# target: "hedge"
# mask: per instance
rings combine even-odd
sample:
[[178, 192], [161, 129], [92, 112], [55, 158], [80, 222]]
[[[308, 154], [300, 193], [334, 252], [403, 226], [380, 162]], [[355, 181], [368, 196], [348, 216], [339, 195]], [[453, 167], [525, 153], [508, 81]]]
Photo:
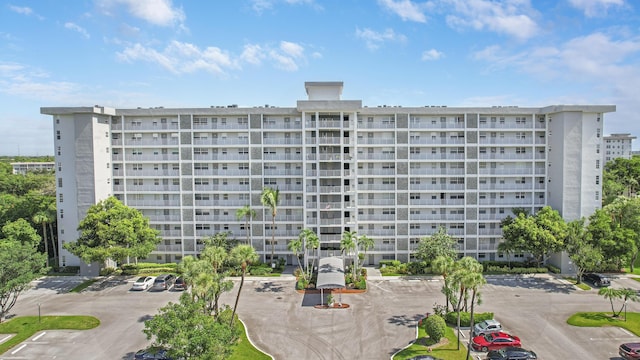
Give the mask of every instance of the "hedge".
[[[494, 318], [494, 312], [485, 312], [483, 313], [474, 313], [474, 323], [478, 323], [485, 320], [489, 320]], [[460, 312], [460, 327], [470, 327], [470, 312]], [[457, 326], [457, 312], [452, 311], [447, 313], [445, 317], [445, 321], [449, 324], [453, 326]]]
[[140, 263], [136, 264], [126, 264], [121, 266], [123, 275], [137, 275], [141, 274], [162, 273], [177, 273], [177, 264], [173, 263], [157, 264], [159, 263]]

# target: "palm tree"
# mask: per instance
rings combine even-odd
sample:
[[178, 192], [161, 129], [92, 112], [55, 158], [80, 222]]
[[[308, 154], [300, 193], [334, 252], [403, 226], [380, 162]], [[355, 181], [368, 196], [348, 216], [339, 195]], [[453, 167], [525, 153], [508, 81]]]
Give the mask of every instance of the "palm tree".
[[603, 296], [605, 299], [609, 299], [611, 304], [612, 311], [614, 318], [616, 315], [616, 311], [615, 313], [613, 301], [622, 297], [622, 292], [621, 294], [620, 289], [617, 289], [609, 287], [602, 287], [598, 292], [598, 294]]
[[277, 214], [277, 208], [279, 204], [279, 190], [268, 187], [265, 187], [262, 192], [261, 197], [261, 203], [267, 207], [271, 210], [272, 220], [271, 233], [272, 231], [271, 248], [271, 260], [272, 268], [275, 264], [274, 260], [275, 244], [275, 218]]
[[362, 259], [362, 262], [358, 266], [363, 267], [366, 260], [366, 257], [367, 251], [373, 249], [375, 244], [374, 240], [365, 235], [362, 235], [358, 237], [357, 244], [359, 248], [363, 251], [364, 255]]
[[302, 276], [306, 277], [306, 274], [302, 267], [299, 255], [299, 253], [303, 248], [303, 242], [301, 238], [299, 237], [300, 238], [290, 240], [290, 241], [287, 246], [289, 250], [293, 252], [297, 260], [300, 272]]
[[250, 264], [258, 260], [258, 254], [256, 253], [254, 248], [249, 245], [237, 245], [231, 252], [230, 257], [234, 263], [240, 264], [241, 270], [241, 280], [238, 291], [234, 306], [230, 323], [230, 327], [234, 327], [233, 326], [234, 319], [244, 281], [247, 268]]
[[444, 283], [442, 291], [446, 298], [446, 311], [449, 312], [449, 299], [452, 294], [450, 280], [448, 277], [449, 274], [453, 269], [455, 261], [450, 257], [441, 255], [437, 257], [432, 261], [431, 266], [433, 271], [442, 275], [444, 280]]
[[476, 303], [476, 299], [478, 300], [478, 304], [480, 304], [480, 294], [479, 289], [482, 285], [486, 284], [486, 280], [483, 276], [481, 272], [473, 272], [466, 278], [467, 284], [467, 289], [472, 291], [471, 301], [470, 322], [470, 329], [469, 343], [467, 347], [467, 354], [466, 359], [468, 360], [470, 356], [470, 352], [472, 339], [473, 335], [472, 336], [474, 325], [474, 304]]
[[357, 272], [357, 241], [357, 236], [356, 232], [349, 231], [345, 231], [342, 236], [342, 239], [340, 244], [340, 248], [344, 255], [346, 254], [350, 254], [354, 252], [356, 257], [352, 264], [353, 270], [353, 282], [355, 283], [357, 280], [356, 276]]
[[305, 258], [304, 260], [307, 274], [307, 278], [310, 279], [312, 274], [313, 269], [315, 265], [315, 259], [320, 256], [317, 256], [313, 258], [311, 266], [309, 266], [307, 252], [309, 249], [313, 253], [314, 250], [319, 249], [320, 245], [319, 238], [315, 232], [309, 229], [305, 229], [301, 232], [300, 236], [303, 240], [303, 246], [305, 250]]
[[457, 314], [458, 340], [458, 351], [460, 348], [460, 316], [462, 301], [467, 294], [467, 290], [475, 285], [475, 273], [482, 274], [482, 266], [476, 259], [466, 256], [456, 262], [454, 266], [454, 270], [452, 274], [452, 286], [455, 286], [459, 288], [459, 297], [456, 308]]
[[55, 205], [55, 203], [51, 203], [45, 211], [48, 217], [48, 221], [47, 221], [50, 233], [50, 237], [53, 253], [53, 258], [58, 262], [58, 258], [57, 243], [56, 238], [54, 234], [53, 224], [57, 221], [57, 211]]
[[236, 211], [236, 218], [239, 220], [245, 219], [245, 224], [247, 239], [247, 244], [251, 246], [250, 237], [250, 232], [249, 223], [253, 217], [254, 219], [256, 215], [256, 211], [252, 209], [249, 205], [245, 205], [245, 206], [241, 208]]
[[40, 211], [34, 214], [32, 219], [34, 223], [42, 225], [42, 229], [43, 235], [46, 258], [46, 266], [49, 267], [49, 257], [50, 259], [48, 248], [48, 241], [46, 225], [50, 219], [46, 211]]

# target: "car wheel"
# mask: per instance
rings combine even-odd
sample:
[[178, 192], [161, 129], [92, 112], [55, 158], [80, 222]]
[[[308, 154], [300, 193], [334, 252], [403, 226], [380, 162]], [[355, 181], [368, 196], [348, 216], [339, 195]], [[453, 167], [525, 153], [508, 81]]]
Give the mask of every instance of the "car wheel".
[[481, 349], [482, 352], [487, 352], [488, 350], [489, 349], [485, 346], [484, 345]]

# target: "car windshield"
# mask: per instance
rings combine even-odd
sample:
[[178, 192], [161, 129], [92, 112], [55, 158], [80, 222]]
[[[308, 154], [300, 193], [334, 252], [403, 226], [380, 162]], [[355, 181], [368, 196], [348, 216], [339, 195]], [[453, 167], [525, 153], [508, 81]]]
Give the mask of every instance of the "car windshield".
[[493, 336], [491, 334], [488, 334], [484, 335], [485, 340], [489, 342], [492, 342], [493, 340]]
[[147, 277], [141, 277], [135, 282], [145, 282], [146, 278]]

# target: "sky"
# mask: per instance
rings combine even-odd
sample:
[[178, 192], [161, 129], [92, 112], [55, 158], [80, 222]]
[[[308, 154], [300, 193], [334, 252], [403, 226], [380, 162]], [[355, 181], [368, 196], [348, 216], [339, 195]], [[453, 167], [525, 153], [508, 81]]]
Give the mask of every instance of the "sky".
[[0, 1], [0, 155], [54, 155], [52, 117], [40, 114], [40, 107], [103, 105], [118, 108], [155, 107], [208, 107], [214, 105], [265, 106], [295, 107], [297, 100], [306, 100], [304, 81], [343, 81], [343, 100], [362, 100], [365, 106], [391, 105], [412, 106], [436, 105], [459, 106], [545, 106], [559, 104], [615, 104], [618, 111], [605, 115], [604, 132], [640, 134], [640, 2], [636, 0], [237, 0], [230, 1], [122, 0], [67, 0]]

